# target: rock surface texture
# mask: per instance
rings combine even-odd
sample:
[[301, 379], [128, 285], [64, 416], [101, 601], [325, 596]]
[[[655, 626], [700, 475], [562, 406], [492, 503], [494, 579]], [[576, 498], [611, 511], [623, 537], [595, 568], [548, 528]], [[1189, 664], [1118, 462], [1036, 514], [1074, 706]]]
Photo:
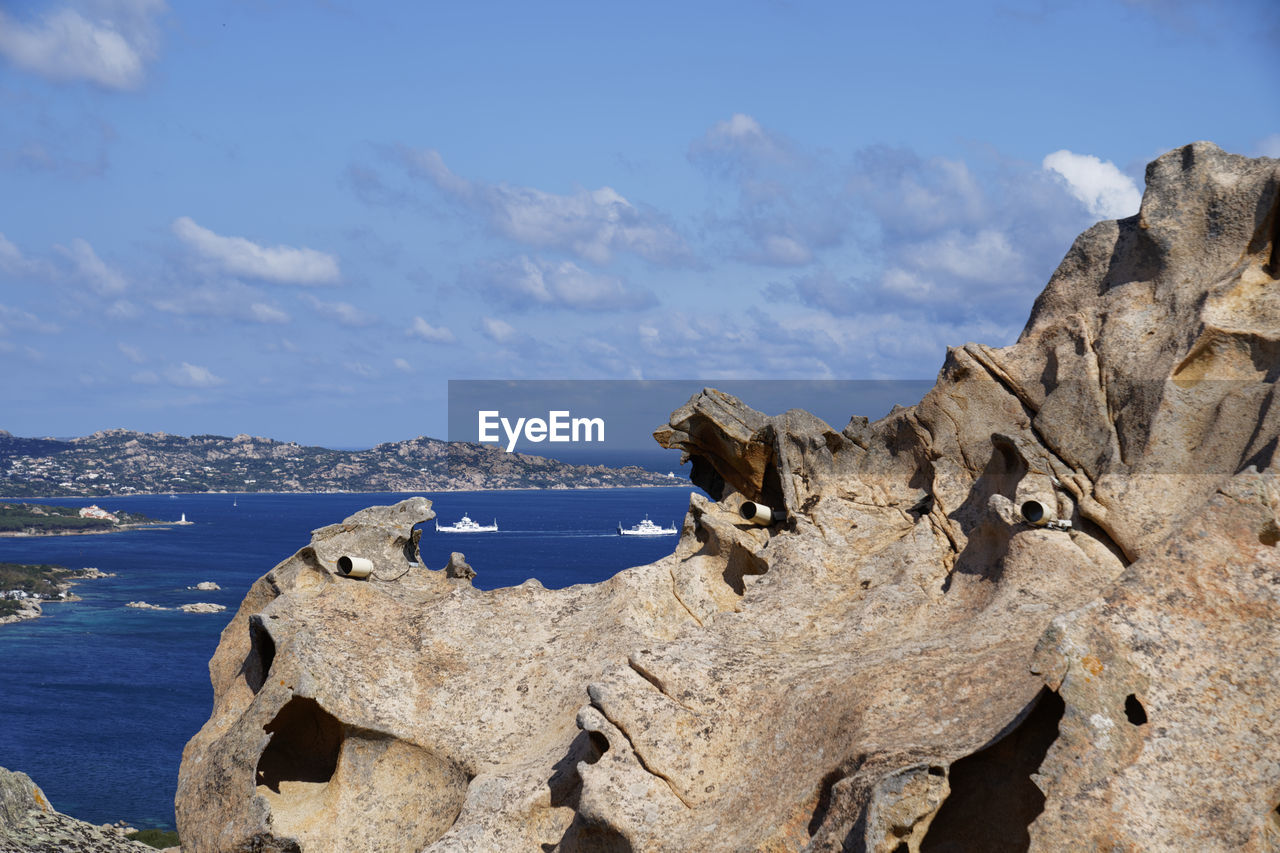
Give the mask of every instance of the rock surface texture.
[[[695, 493], [674, 555], [596, 585], [549, 591], [534, 583], [482, 593], [464, 572], [421, 569], [412, 526], [433, 516], [425, 499], [366, 510], [329, 528], [254, 584], [210, 663], [216, 707], [184, 752], [176, 811], [185, 851], [761, 851], [1280, 850], [1280, 678], [1280, 480], [1274, 455], [1280, 435], [1280, 160], [1250, 160], [1198, 142], [1152, 162], [1139, 215], [1098, 224], [1079, 237], [1039, 299], [1017, 344], [998, 350], [973, 343], [950, 351], [934, 388], [914, 407], [836, 429], [800, 410], [768, 417], [712, 389], [687, 402], [656, 437], [692, 456]], [[363, 581], [338, 574], [341, 556], [370, 559], [373, 573]], [[776, 521], [749, 524], [739, 510], [746, 500], [772, 508]]]
[[123, 831], [112, 827], [101, 827], [78, 820], [55, 811], [45, 795], [26, 774], [0, 768], [0, 853], [155, 853], [154, 848], [124, 838]]

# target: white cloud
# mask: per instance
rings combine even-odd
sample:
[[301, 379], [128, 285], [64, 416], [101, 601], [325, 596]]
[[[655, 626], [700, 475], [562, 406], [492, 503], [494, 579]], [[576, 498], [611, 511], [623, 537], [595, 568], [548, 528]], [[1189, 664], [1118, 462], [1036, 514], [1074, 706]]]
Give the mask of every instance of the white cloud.
[[1110, 219], [1123, 218], [1137, 213], [1141, 202], [1141, 193], [1132, 179], [1123, 173], [1111, 161], [1103, 161], [1096, 156], [1076, 154], [1064, 149], [1047, 155], [1042, 162], [1043, 168], [1057, 174], [1066, 185], [1071, 194], [1085, 205], [1093, 215]]
[[206, 367], [191, 364], [184, 361], [178, 366], [169, 368], [165, 373], [165, 379], [171, 384], [179, 387], [190, 388], [208, 388], [225, 384], [225, 380], [215, 375]]
[[533, 188], [468, 181], [449, 170], [437, 150], [403, 151], [403, 157], [412, 172], [426, 178], [441, 191], [464, 206], [484, 216], [492, 229], [511, 240], [533, 247], [562, 249], [594, 263], [607, 264], [615, 252], [630, 252], [658, 264], [679, 264], [689, 261], [689, 248], [677, 232], [653, 211], [637, 207], [609, 186], [593, 190], [582, 189], [570, 195], [550, 193]]
[[791, 236], [771, 234], [764, 237], [762, 248], [763, 255], [761, 259], [767, 263], [780, 266], [800, 266], [810, 263], [813, 259], [813, 254], [810, 248]]
[[24, 310], [0, 304], [0, 334], [5, 334], [12, 330], [36, 332], [42, 334], [55, 334], [61, 331], [61, 327], [54, 323], [44, 321], [34, 314]]
[[135, 364], [145, 364], [146, 358], [141, 349], [136, 346], [122, 342], [118, 342], [117, 347], [122, 354], [130, 361]]
[[455, 337], [452, 331], [446, 327], [437, 327], [427, 323], [421, 316], [416, 316], [409, 330], [409, 334], [430, 342], [446, 344], [455, 342]]
[[0, 11], [0, 53], [17, 67], [54, 80], [86, 80], [107, 88], [124, 90], [137, 88], [144, 80], [146, 63], [156, 55], [156, 20], [167, 8], [164, 0], [112, 0], [94, 4], [99, 14], [91, 19], [71, 7], [52, 11], [37, 21], [22, 22]]
[[115, 300], [107, 309], [107, 316], [117, 319], [131, 319], [137, 317], [141, 312], [135, 304], [127, 300]]
[[753, 173], [770, 163], [799, 162], [790, 142], [775, 134], [765, 130], [755, 118], [738, 112], [728, 119], [717, 122], [700, 138], [691, 144], [688, 159], [705, 168], [722, 173]]
[[393, 366], [398, 370], [408, 373], [413, 372], [412, 365], [406, 360], [402, 358], [395, 358], [393, 361]]
[[1280, 158], [1280, 133], [1276, 133], [1263, 138], [1258, 144], [1257, 148], [1259, 155], [1274, 158]]
[[570, 261], [553, 261], [522, 256], [507, 261], [480, 265], [468, 275], [476, 281], [478, 288], [510, 307], [553, 307], [584, 311], [608, 311], [640, 309], [657, 303], [652, 294], [646, 291], [630, 291], [620, 278], [588, 272]]
[[998, 281], [1016, 280], [1024, 274], [1025, 262], [1020, 252], [1013, 247], [1005, 234], [993, 228], [985, 228], [973, 234], [952, 231], [906, 250], [905, 254], [916, 267], [971, 280]]
[[965, 162], [941, 157], [921, 158], [911, 150], [881, 146], [873, 146], [858, 152], [854, 170], [847, 180], [847, 192], [874, 216], [880, 230], [892, 239], [919, 239], [922, 234], [948, 228], [977, 227], [990, 218], [986, 196], [981, 182]]
[[489, 317], [483, 317], [481, 323], [484, 334], [497, 344], [504, 344], [513, 341], [517, 335], [516, 329], [510, 324], [500, 319]]
[[39, 261], [27, 258], [15, 244], [8, 240], [4, 234], [0, 231], [0, 272], [12, 275], [40, 275], [47, 272], [46, 266]]
[[172, 225], [172, 230], [180, 239], [199, 254], [215, 263], [226, 272], [275, 282], [298, 284], [331, 284], [340, 281], [340, 271], [336, 256], [312, 249], [286, 246], [264, 247], [242, 237], [225, 237], [201, 226], [188, 217], [179, 217]]
[[290, 316], [279, 308], [263, 302], [254, 302], [249, 307], [249, 318], [256, 322], [281, 324], [290, 322]]
[[377, 318], [347, 302], [326, 302], [309, 296], [308, 301], [317, 312], [336, 321], [341, 325], [352, 328], [361, 328], [373, 325], [377, 322]]
[[120, 293], [127, 289], [127, 282], [123, 275], [110, 267], [98, 257], [91, 245], [85, 239], [77, 238], [71, 242], [70, 248], [60, 246], [54, 247], [69, 259], [74, 266], [76, 275], [100, 295], [111, 295]]
[[813, 262], [818, 250], [839, 246], [847, 236], [853, 219], [839, 178], [833, 175], [829, 156], [803, 150], [781, 136], [765, 128], [752, 116], [739, 113], [712, 126], [705, 134], [690, 145], [687, 159], [714, 180], [727, 182], [737, 196], [736, 205], [726, 212], [713, 215], [709, 222], [712, 228], [729, 233], [732, 245], [729, 252], [751, 263], [772, 266], [804, 266]]
[[130, 377], [131, 381], [137, 384], [150, 385], [158, 384], [160, 380], [159, 374], [151, 370], [145, 370], [133, 373]]
[[236, 319], [265, 324], [277, 324], [290, 322], [290, 317], [287, 313], [270, 303], [260, 291], [236, 281], [198, 286], [183, 290], [179, 290], [154, 300], [153, 307], [162, 312], [185, 316]]

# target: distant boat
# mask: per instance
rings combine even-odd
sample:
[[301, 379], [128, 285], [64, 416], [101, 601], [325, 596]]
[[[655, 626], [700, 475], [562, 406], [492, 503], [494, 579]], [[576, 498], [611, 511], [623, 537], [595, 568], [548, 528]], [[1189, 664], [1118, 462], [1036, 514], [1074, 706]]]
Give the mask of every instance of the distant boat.
[[473, 533], [494, 532], [498, 531], [498, 526], [495, 518], [491, 525], [481, 525], [477, 523], [464, 514], [464, 515], [456, 524], [452, 525], [441, 526], [437, 518], [435, 525], [436, 531], [440, 532], [459, 533]]
[[642, 521], [632, 527], [624, 529], [620, 522], [617, 531], [619, 535], [628, 536], [658, 536], [673, 535], [678, 532], [673, 523], [669, 528], [659, 527], [646, 516]]

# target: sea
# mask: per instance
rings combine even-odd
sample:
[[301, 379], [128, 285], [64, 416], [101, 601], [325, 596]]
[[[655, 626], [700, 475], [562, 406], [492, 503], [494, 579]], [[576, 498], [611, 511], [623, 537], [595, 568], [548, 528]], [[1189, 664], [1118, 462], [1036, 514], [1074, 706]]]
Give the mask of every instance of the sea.
[[[29, 774], [59, 811], [96, 824], [124, 820], [139, 828], [174, 829], [174, 800], [181, 750], [211, 714], [212, 694], [207, 667], [223, 629], [254, 581], [310, 541], [310, 531], [341, 520], [367, 506], [393, 504], [413, 494], [211, 494], [84, 499], [58, 498], [43, 503], [125, 510], [172, 522], [184, 516], [192, 524], [97, 535], [0, 538], [0, 562], [51, 563], [74, 569], [94, 567], [117, 576], [80, 582], [72, 588], [81, 601], [48, 603], [39, 619], [0, 626], [0, 766]], [[424, 523], [420, 549], [426, 568], [444, 568], [451, 551], [461, 551], [477, 573], [474, 586], [488, 590], [536, 579], [549, 589], [602, 581], [624, 569], [652, 562], [674, 551], [677, 537], [622, 537], [615, 531], [647, 517], [662, 526], [681, 526], [692, 488], [685, 480], [680, 486], [663, 488], [416, 493], [430, 498], [441, 524], [452, 524], [465, 514], [481, 524], [498, 523], [497, 533], [457, 534], [435, 532], [433, 522]], [[205, 614], [126, 608], [125, 603], [139, 600], [169, 608], [194, 601], [226, 605], [225, 613]], [[201, 581], [217, 582], [218, 592], [189, 589]]]

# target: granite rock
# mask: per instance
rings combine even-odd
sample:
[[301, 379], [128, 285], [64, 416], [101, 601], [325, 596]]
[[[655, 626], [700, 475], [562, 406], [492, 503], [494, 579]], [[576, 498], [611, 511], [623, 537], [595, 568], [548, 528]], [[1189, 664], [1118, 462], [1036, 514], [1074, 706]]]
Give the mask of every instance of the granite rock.
[[[712, 388], [693, 397], [654, 435], [690, 456], [696, 485], [674, 555], [595, 585], [548, 591], [536, 583], [486, 592], [421, 565], [413, 525], [434, 516], [424, 498], [370, 509], [325, 529], [255, 584], [226, 630], [210, 666], [216, 701], [210, 720], [185, 748], [176, 810], [186, 851], [317, 850], [780, 850], [1277, 849], [1280, 766], [1274, 759], [1280, 692], [1268, 669], [1277, 652], [1279, 406], [1273, 401], [1280, 351], [1280, 161], [1233, 156], [1199, 142], [1152, 162], [1139, 215], [1097, 225], [1079, 237], [1041, 295], [1018, 342], [1000, 350], [974, 343], [950, 349], [935, 386], [917, 405], [837, 429], [800, 410], [769, 417]], [[342, 555], [372, 560], [369, 579], [342, 577], [335, 568]], [[750, 524], [739, 511], [746, 500], [772, 508], [773, 523]]]
[[0, 768], [0, 853], [65, 853], [71, 850], [86, 853], [154, 853], [153, 848], [124, 838], [123, 832], [115, 827], [99, 827], [57, 812], [39, 787], [25, 774]]

